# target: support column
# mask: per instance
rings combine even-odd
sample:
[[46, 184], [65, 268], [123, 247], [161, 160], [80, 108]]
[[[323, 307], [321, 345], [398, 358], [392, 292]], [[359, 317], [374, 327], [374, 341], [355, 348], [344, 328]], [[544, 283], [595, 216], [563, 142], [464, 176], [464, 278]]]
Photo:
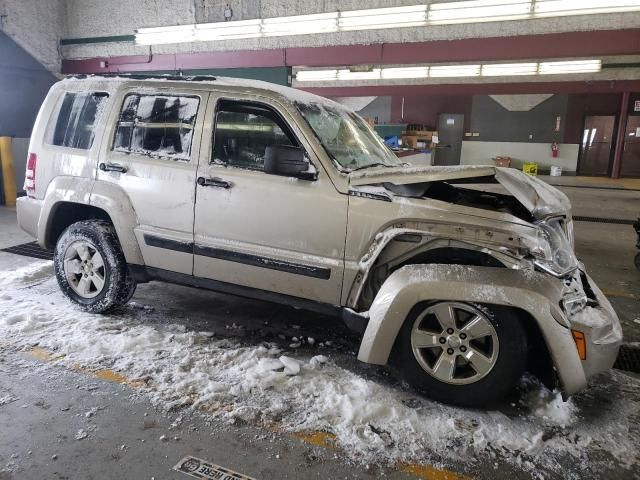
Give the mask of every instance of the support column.
[[627, 91], [623, 93], [619, 116], [618, 129], [616, 137], [616, 142], [613, 162], [611, 174], [611, 178], [617, 179], [620, 175], [622, 158], [627, 124], [629, 103], [630, 97], [630, 92]]
[[10, 137], [0, 137], [0, 166], [2, 170], [3, 189], [4, 193], [5, 205], [10, 206], [16, 206], [16, 179], [14, 169], [12, 150], [12, 143]]

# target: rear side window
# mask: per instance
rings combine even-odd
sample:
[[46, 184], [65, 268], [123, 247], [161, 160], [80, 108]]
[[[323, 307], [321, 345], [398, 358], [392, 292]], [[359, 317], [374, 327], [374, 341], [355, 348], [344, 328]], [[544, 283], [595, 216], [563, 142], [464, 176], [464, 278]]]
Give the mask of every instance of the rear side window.
[[194, 127], [200, 101], [198, 97], [129, 94], [125, 98], [119, 117], [113, 145], [113, 151], [171, 158], [178, 160], [190, 160], [191, 148]]
[[96, 120], [103, 104], [109, 95], [102, 92], [82, 92], [76, 93], [68, 92], [61, 98], [56, 109], [56, 113], [52, 118], [47, 132], [46, 143], [52, 145], [87, 150], [92, 147]]

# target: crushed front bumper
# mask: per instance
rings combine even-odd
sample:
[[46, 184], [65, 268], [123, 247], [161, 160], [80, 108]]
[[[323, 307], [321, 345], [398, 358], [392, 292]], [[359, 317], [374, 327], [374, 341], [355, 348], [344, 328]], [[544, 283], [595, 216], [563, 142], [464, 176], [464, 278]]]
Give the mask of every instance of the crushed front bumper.
[[582, 272], [581, 278], [583, 286], [589, 300], [588, 305], [579, 312], [567, 317], [573, 331], [581, 332], [584, 336], [586, 349], [585, 358], [580, 360], [587, 380], [597, 374], [611, 369], [616, 360], [622, 340], [622, 329], [618, 318], [609, 301], [593, 281], [586, 273]]

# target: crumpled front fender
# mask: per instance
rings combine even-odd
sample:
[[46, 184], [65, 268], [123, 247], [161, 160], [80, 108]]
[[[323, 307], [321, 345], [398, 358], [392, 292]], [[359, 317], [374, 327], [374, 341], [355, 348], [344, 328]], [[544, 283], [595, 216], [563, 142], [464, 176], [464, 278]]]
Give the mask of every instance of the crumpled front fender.
[[360, 346], [358, 357], [363, 362], [382, 365], [387, 363], [396, 338], [411, 309], [418, 303], [438, 300], [469, 302], [510, 306], [528, 312], [540, 328], [557, 371], [563, 391], [569, 394], [579, 391], [586, 386], [587, 381], [566, 317], [560, 307], [564, 287], [562, 281], [548, 275], [528, 270], [511, 270], [503, 268], [432, 264], [428, 265], [408, 265], [394, 272], [381, 287], [369, 311], [369, 321]]

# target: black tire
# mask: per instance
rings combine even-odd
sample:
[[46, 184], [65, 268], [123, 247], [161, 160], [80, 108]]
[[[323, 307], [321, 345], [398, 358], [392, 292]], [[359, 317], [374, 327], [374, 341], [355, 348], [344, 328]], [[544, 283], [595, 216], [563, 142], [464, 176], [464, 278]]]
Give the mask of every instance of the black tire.
[[127, 272], [127, 277], [126, 282], [127, 284], [126, 289], [126, 293], [123, 298], [122, 305], [127, 304], [135, 294], [137, 287], [137, 283], [134, 279], [130, 272]]
[[[130, 276], [125, 259], [114, 228], [110, 223], [102, 220], [88, 220], [75, 223], [69, 226], [58, 239], [54, 253], [54, 265], [57, 281], [63, 293], [85, 311], [93, 313], [104, 313], [127, 302], [135, 290], [135, 282]], [[99, 293], [91, 298], [85, 298], [76, 292], [69, 282], [64, 268], [65, 255], [69, 247], [77, 242], [85, 242], [90, 245], [93, 250], [100, 253], [104, 265], [100, 275], [104, 280], [104, 285]]]
[[634, 261], [636, 269], [640, 270], [640, 253], [637, 253], [634, 259]]
[[504, 397], [515, 388], [526, 368], [528, 353], [527, 337], [519, 318], [512, 310], [501, 306], [472, 304], [471, 306], [482, 311], [493, 326], [499, 342], [499, 348], [494, 365], [486, 375], [473, 383], [458, 385], [446, 383], [436, 378], [422, 368], [413, 352], [411, 338], [412, 329], [417, 318], [427, 308], [432, 305], [423, 303], [416, 306], [409, 314], [395, 342], [390, 361], [390, 365], [395, 372], [417, 390], [427, 396], [440, 402], [465, 407], [481, 407], [493, 404]]

